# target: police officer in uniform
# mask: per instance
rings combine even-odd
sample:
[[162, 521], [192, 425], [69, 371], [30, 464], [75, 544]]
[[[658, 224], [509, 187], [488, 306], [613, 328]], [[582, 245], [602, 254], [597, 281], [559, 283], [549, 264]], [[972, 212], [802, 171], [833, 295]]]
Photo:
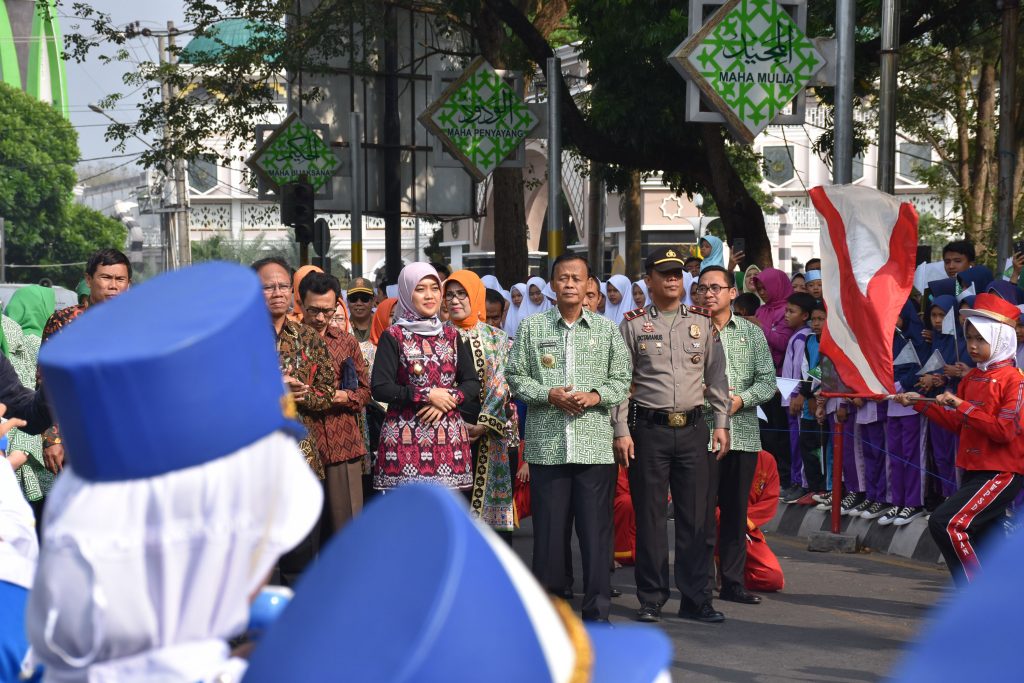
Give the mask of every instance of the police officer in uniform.
[[[675, 519], [675, 580], [682, 597], [679, 616], [711, 623], [724, 621], [724, 615], [714, 609], [707, 580], [714, 536], [707, 533], [708, 525], [714, 523], [714, 493], [710, 487], [713, 462], [729, 451], [729, 399], [725, 357], [706, 309], [682, 305], [684, 261], [680, 250], [660, 247], [645, 259], [646, 278], [653, 305], [627, 312], [620, 327], [633, 361], [633, 394], [613, 411], [614, 449], [618, 462], [628, 467], [632, 499], [636, 514], [637, 538], [635, 573], [639, 603], [638, 621], [657, 622], [669, 593], [666, 504], [671, 490]], [[703, 413], [705, 395], [713, 412], [711, 436]], [[709, 435], [714, 452], [708, 452]]]

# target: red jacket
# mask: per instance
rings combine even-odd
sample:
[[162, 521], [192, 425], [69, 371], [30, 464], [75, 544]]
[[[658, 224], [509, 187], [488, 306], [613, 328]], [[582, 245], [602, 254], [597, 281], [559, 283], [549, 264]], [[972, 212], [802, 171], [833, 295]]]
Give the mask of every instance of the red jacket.
[[915, 409], [943, 427], [960, 436], [956, 465], [966, 470], [1009, 472], [1024, 474], [1024, 444], [1021, 409], [1024, 402], [1024, 372], [1014, 366], [1012, 359], [992, 365], [986, 372], [976, 368], [968, 372], [961, 381], [956, 393], [964, 401], [955, 409], [939, 406], [933, 403], [916, 403]]

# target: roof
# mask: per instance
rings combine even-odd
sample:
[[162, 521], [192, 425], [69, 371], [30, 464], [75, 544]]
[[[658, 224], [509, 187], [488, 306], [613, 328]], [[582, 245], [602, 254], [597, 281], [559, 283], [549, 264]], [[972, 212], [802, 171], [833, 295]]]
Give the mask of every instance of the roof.
[[195, 64], [219, 60], [224, 52], [236, 48], [248, 47], [256, 41], [264, 41], [276, 39], [281, 34], [281, 27], [244, 18], [237, 18], [223, 20], [210, 25], [188, 43], [179, 55], [180, 62]]

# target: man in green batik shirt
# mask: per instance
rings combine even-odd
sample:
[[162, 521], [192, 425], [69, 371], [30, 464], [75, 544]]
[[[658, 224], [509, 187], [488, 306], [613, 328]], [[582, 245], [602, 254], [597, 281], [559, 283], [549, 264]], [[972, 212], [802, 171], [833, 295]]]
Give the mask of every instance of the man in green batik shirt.
[[[726, 372], [730, 386], [731, 449], [712, 471], [710, 495], [717, 495], [720, 514], [718, 529], [721, 584], [720, 599], [747, 604], [759, 604], [761, 599], [747, 591], [744, 584], [744, 573], [747, 550], [747, 512], [750, 490], [756, 469], [758, 452], [761, 448], [759, 423], [755, 407], [770, 401], [776, 391], [775, 369], [765, 335], [759, 326], [733, 313], [730, 306], [738, 295], [733, 274], [718, 266], [710, 266], [701, 273], [697, 290], [701, 303], [709, 312], [713, 323], [718, 332], [726, 358]], [[712, 559], [709, 589], [715, 588], [714, 564]], [[715, 534], [714, 524], [709, 526], [709, 534]]]
[[557, 296], [557, 307], [527, 319], [519, 326], [505, 374], [515, 395], [528, 404], [524, 460], [530, 464], [531, 503], [534, 529], [533, 571], [543, 587], [559, 596], [565, 587], [566, 535], [572, 514], [580, 542], [584, 579], [583, 619], [608, 622], [610, 603], [610, 571], [613, 537], [611, 501], [617, 472], [612, 449], [611, 409], [627, 397], [632, 370], [628, 352], [619, 331], [612, 321], [583, 309], [584, 295], [590, 272], [587, 262], [578, 255], [566, 254], [554, 260], [551, 285]]

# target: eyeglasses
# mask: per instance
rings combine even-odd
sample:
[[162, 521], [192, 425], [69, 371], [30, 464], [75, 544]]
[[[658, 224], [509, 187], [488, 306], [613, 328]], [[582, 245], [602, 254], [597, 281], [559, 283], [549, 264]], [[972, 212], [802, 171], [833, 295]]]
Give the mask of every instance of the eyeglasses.
[[358, 293], [356, 294], [352, 294], [348, 296], [348, 301], [352, 303], [367, 303], [372, 300], [372, 296], [364, 293]]
[[717, 284], [710, 285], [698, 285], [696, 289], [698, 294], [706, 294], [709, 292], [715, 295], [719, 294], [723, 290], [730, 289], [732, 288], [728, 286], [724, 286]]
[[332, 309], [309, 307], [305, 307], [304, 310], [306, 314], [312, 318], [317, 318], [321, 316], [330, 317], [336, 313], [336, 309]]
[[290, 285], [286, 284], [277, 283], [275, 284], [269, 284], [262, 287], [264, 293], [269, 294], [276, 292], [287, 292], [291, 290]]
[[449, 291], [445, 293], [444, 297], [446, 301], [452, 301], [458, 298], [460, 301], [464, 301], [468, 300], [469, 296], [468, 292], [464, 291], [459, 292], [453, 291]]

